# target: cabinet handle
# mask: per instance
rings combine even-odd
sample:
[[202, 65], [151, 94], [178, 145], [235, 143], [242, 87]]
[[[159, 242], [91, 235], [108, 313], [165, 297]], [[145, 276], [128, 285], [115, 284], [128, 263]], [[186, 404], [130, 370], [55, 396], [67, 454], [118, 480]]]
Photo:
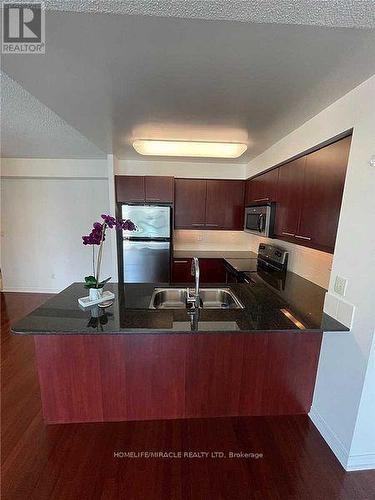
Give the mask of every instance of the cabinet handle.
[[147, 201], [151, 201], [149, 202], [156, 201], [161, 201], [161, 199], [157, 198], [147, 198]]
[[295, 235], [296, 238], [307, 240], [311, 240], [311, 237], [308, 237], [299, 235]]
[[291, 236], [294, 237], [295, 235], [296, 234], [282, 231], [282, 234], [287, 236]]
[[265, 201], [269, 201], [269, 197], [265, 198], [256, 199], [252, 200], [255, 202]]
[[205, 224], [199, 223], [193, 223], [192, 226], [199, 226], [200, 227], [205, 226]]
[[188, 260], [176, 260], [175, 259], [174, 264], [185, 264], [189, 262]]
[[220, 225], [218, 224], [206, 224], [206, 226], [214, 227], [218, 227]]

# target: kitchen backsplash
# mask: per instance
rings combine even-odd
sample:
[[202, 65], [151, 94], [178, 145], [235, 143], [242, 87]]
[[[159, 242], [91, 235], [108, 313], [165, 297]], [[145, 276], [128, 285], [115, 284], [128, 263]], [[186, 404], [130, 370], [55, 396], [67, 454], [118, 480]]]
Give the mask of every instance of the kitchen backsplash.
[[328, 288], [333, 256], [328, 253], [274, 239], [265, 238], [239, 231], [204, 231], [176, 230], [174, 233], [174, 249], [181, 250], [247, 250], [257, 252], [259, 243], [264, 242], [277, 245], [288, 250], [289, 256], [288, 269], [293, 272], [325, 288]]

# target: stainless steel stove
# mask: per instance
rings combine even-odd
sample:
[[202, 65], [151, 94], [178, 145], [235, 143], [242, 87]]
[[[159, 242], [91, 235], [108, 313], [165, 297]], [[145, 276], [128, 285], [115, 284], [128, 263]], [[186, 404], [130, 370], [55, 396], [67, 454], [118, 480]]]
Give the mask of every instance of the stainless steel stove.
[[253, 282], [260, 278], [268, 283], [276, 289], [282, 289], [285, 281], [288, 259], [288, 251], [274, 245], [259, 243], [258, 253], [256, 258], [242, 259], [228, 259], [227, 262], [230, 267], [227, 266], [227, 277], [230, 273], [232, 281], [243, 282]]

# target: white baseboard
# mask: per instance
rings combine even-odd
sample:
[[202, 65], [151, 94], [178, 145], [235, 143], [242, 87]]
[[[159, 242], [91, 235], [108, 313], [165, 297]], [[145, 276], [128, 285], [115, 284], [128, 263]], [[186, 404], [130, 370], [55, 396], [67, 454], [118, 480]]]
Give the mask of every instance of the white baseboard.
[[349, 457], [348, 462], [346, 468], [347, 471], [366, 470], [375, 469], [375, 453], [370, 453], [372, 454], [352, 455]]
[[375, 469], [375, 454], [350, 455], [348, 450], [325, 420], [316, 409], [312, 408], [311, 409], [308, 415], [341, 464], [346, 471], [353, 471]]
[[10, 293], [8, 292], [28, 293], [58, 293], [62, 290], [53, 288], [49, 289], [30, 288], [6, 287], [0, 291]]
[[312, 407], [308, 415], [312, 421], [339, 461], [345, 470], [346, 470], [348, 460], [349, 456], [349, 451], [344, 445], [328, 424], [322, 416]]

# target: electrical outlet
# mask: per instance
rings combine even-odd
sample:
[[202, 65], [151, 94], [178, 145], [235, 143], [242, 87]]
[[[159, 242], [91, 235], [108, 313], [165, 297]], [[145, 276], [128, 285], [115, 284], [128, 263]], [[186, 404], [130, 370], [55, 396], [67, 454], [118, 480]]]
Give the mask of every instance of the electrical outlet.
[[339, 295], [344, 297], [346, 292], [347, 285], [347, 281], [346, 279], [342, 277], [337, 275], [335, 281], [334, 287], [334, 291]]
[[203, 236], [200, 234], [198, 234], [196, 240], [198, 241], [202, 241], [203, 240]]

